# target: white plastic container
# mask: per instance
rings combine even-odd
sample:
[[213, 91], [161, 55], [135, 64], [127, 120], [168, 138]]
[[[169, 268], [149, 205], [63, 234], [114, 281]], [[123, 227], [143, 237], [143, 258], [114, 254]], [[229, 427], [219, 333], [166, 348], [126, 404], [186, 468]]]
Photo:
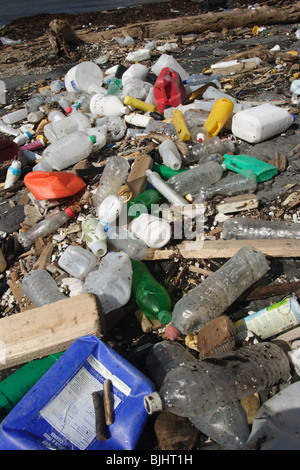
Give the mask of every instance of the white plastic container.
[[49, 115], [48, 113], [48, 118], [50, 122], [54, 122], [58, 121], [62, 119], [66, 119], [66, 117], [61, 111], [57, 110], [52, 110], [54, 111], [50, 111]]
[[102, 259], [99, 268], [91, 273], [86, 277], [83, 289], [83, 292], [91, 292], [99, 297], [104, 314], [121, 307], [129, 301], [131, 295], [132, 273], [132, 266], [129, 256], [124, 252], [108, 252]]
[[12, 162], [7, 171], [4, 187], [6, 189], [10, 187], [20, 178], [21, 174], [21, 162], [17, 160], [16, 160]]
[[153, 248], [160, 248], [166, 245], [169, 241], [171, 237], [171, 228], [170, 224], [166, 221], [150, 214], [144, 213], [139, 216], [132, 221], [129, 226], [129, 229], [135, 237], [140, 239], [144, 241], [148, 247]]
[[162, 54], [158, 60], [154, 64], [151, 68], [151, 71], [157, 75], [159, 75], [159, 74], [163, 68], [168, 67], [176, 71], [180, 76], [182, 80], [184, 80], [188, 79], [190, 75], [189, 75], [183, 67], [173, 58], [173, 56], [166, 54]]
[[80, 63], [69, 70], [66, 75], [64, 80], [66, 89], [69, 92], [75, 92], [79, 93], [83, 91], [88, 91], [91, 85], [95, 84], [99, 86], [103, 85], [103, 74], [99, 66], [93, 62], [89, 61], [85, 61]]
[[82, 221], [82, 228], [83, 236], [85, 239], [87, 245], [91, 250], [95, 256], [100, 257], [104, 256], [107, 252], [107, 246], [106, 235], [104, 232], [103, 227], [99, 221], [92, 217], [90, 217]]
[[3, 124], [1, 121], [0, 124], [0, 131], [4, 133], [5, 134], [9, 135], [16, 136], [20, 135], [20, 129], [16, 129], [12, 127], [9, 125]]
[[146, 173], [145, 173], [150, 184], [155, 187], [155, 189], [161, 193], [169, 202], [176, 206], [176, 205], [183, 206], [189, 204], [186, 199], [185, 199], [177, 193], [169, 186], [167, 185], [157, 173], [147, 169]]
[[[44, 151], [42, 155], [45, 166], [60, 171], [70, 166], [75, 164], [89, 156], [93, 149], [93, 145], [96, 141], [95, 137], [87, 135], [84, 131], [77, 131], [49, 145]], [[43, 171], [50, 171], [48, 168]]]
[[290, 87], [290, 92], [293, 94], [300, 95], [300, 79], [296, 79], [292, 81]]
[[84, 279], [96, 266], [97, 262], [97, 258], [93, 253], [86, 249], [80, 246], [76, 245], [69, 245], [58, 260], [58, 265], [69, 274], [75, 278]]
[[20, 146], [24, 144], [27, 140], [31, 140], [33, 136], [31, 132], [29, 130], [24, 133], [16, 137], [13, 141], [14, 142]]
[[94, 137], [96, 140], [94, 146], [95, 146], [95, 150], [98, 150], [102, 148], [106, 145], [107, 139], [107, 127], [104, 125], [100, 127], [92, 127], [85, 129], [85, 133], [89, 135]]
[[123, 104], [117, 96], [111, 95], [96, 94], [91, 98], [90, 105], [90, 110], [93, 114], [107, 117], [112, 116], [122, 116], [129, 113], [129, 108]]
[[150, 121], [151, 121], [154, 119], [150, 116], [148, 116], [145, 114], [134, 113], [136, 112], [125, 115], [125, 117], [124, 118], [127, 123], [137, 127], [146, 128]]
[[161, 155], [164, 165], [174, 170], [179, 170], [181, 167], [181, 157], [175, 143], [170, 139], [166, 139], [163, 143], [159, 145], [158, 150], [160, 155]]
[[238, 138], [250, 143], [258, 143], [276, 135], [286, 131], [294, 121], [295, 117], [285, 110], [277, 106], [266, 103], [261, 105], [246, 109], [235, 114], [232, 119], [232, 133]]
[[149, 49], [145, 48], [141, 48], [137, 50], [132, 52], [131, 52], [127, 55], [125, 60], [129, 61], [130, 62], [137, 62], [145, 60], [149, 60], [151, 57], [151, 52]]
[[120, 214], [122, 210], [122, 206], [123, 204], [120, 197], [114, 194], [105, 198], [101, 203], [97, 209], [97, 216], [100, 222], [104, 227], [116, 221]]
[[7, 114], [2, 117], [3, 122], [6, 124], [13, 124], [20, 121], [25, 120], [28, 114], [28, 113], [27, 109], [24, 108]]
[[51, 143], [55, 142], [64, 137], [76, 131], [81, 131], [90, 127], [91, 125], [90, 121], [87, 116], [78, 110], [74, 110], [71, 115], [70, 115], [64, 119], [59, 119], [44, 126], [44, 135], [49, 141]]
[[136, 78], [144, 81], [148, 73], [148, 69], [145, 65], [137, 63], [138, 64], [133, 64], [123, 73], [122, 78], [122, 82], [124, 86], [126, 82], [129, 78]]

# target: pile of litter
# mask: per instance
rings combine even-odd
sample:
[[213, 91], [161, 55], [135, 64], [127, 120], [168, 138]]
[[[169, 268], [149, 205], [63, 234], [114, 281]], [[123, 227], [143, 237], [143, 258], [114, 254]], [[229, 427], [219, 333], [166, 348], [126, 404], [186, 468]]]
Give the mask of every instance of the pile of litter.
[[[17, 108], [8, 104], [0, 122], [0, 151], [2, 186], [0, 190], [1, 281], [0, 360], [3, 379], [0, 383], [0, 446], [4, 449], [120, 450], [137, 448], [149, 420], [156, 414], [155, 427], [158, 450], [176, 449], [173, 431], [185, 430], [186, 439], [177, 450], [196, 449], [200, 432], [225, 449], [300, 449], [298, 434], [299, 345], [300, 308], [297, 299], [300, 282], [276, 271], [276, 260], [299, 258], [300, 232], [297, 208], [300, 201], [298, 177], [290, 178], [285, 157], [279, 150], [270, 160], [258, 158], [251, 149], [291, 131], [297, 134], [300, 81], [295, 74], [290, 84], [290, 98], [282, 102], [253, 103], [232, 97], [230, 81], [233, 76], [262, 68], [275, 53], [257, 48], [217, 62], [200, 73], [188, 73], [175, 58], [177, 43], [166, 42], [157, 59], [150, 61], [155, 41], [128, 53], [123, 63], [104, 69], [105, 62], [84, 60], [70, 68], [63, 78], [41, 84], [37, 92]], [[267, 201], [269, 184], [276, 191], [276, 180], [279, 188], [272, 206], [262, 204], [263, 196]], [[251, 301], [264, 299], [266, 308], [251, 311]], [[129, 36], [114, 39], [120, 46], [134, 44], [134, 40]], [[298, 56], [288, 51], [280, 55], [294, 66]], [[290, 160], [296, 162], [300, 144], [293, 146]], [[249, 153], [240, 153], [243, 144]], [[1, 101], [5, 105], [5, 85]]]

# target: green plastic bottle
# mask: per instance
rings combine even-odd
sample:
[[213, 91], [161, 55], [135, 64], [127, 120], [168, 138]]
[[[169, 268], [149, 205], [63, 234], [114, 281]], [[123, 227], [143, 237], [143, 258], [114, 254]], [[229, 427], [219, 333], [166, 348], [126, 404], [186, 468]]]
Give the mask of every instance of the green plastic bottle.
[[150, 319], [158, 319], [164, 326], [171, 322], [172, 315], [171, 312], [171, 300], [169, 295], [165, 288], [154, 278], [149, 270], [143, 262], [131, 259], [133, 271], [131, 292], [133, 298], [143, 313]]
[[2, 381], [0, 383], [0, 423], [5, 417], [25, 395], [51, 367], [59, 358], [64, 352], [59, 353], [53, 354], [43, 358], [30, 361], [15, 372]]
[[167, 179], [168, 179], [180, 173], [187, 171], [188, 170], [184, 169], [174, 170], [164, 165], [160, 164], [153, 164], [152, 171], [154, 171], [159, 174], [162, 178]]
[[226, 168], [235, 172], [239, 173], [247, 169], [251, 169], [256, 177], [256, 182], [262, 182], [268, 180], [277, 175], [278, 171], [278, 168], [268, 163], [253, 157], [246, 155], [240, 155], [224, 154], [224, 159], [223, 164], [225, 164]]
[[140, 194], [135, 198], [131, 199], [127, 204], [128, 216], [133, 217], [137, 217], [151, 209], [151, 205], [160, 203], [161, 194], [156, 190], [152, 189], [148, 189]]

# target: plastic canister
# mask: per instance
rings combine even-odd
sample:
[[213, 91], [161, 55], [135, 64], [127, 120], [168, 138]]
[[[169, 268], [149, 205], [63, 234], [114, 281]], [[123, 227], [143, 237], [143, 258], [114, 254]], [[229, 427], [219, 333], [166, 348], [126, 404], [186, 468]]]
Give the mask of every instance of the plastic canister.
[[300, 322], [300, 307], [295, 297], [290, 297], [267, 307], [240, 320], [235, 323], [236, 332], [242, 336], [244, 332], [250, 331], [261, 340], [267, 339], [291, 328], [299, 324]]
[[277, 106], [272, 105], [268, 103], [264, 103], [264, 104], [240, 111], [233, 116], [232, 121], [232, 131], [235, 136], [250, 143], [258, 143], [287, 130], [295, 120], [295, 116], [291, 114], [286, 110]]
[[44, 134], [51, 144], [52, 143], [76, 131], [80, 130], [84, 130], [90, 127], [91, 123], [88, 117], [80, 111], [72, 111], [72, 114], [64, 119], [61, 119], [54, 122], [51, 122], [44, 127]]
[[88, 250], [80, 246], [76, 245], [69, 245], [66, 249], [61, 256], [58, 261], [58, 265], [70, 275], [77, 278], [84, 279], [87, 275], [90, 272], [94, 269], [97, 263], [97, 257], [92, 253]]
[[190, 75], [189, 74], [176, 60], [172, 55], [166, 54], [162, 54], [158, 60], [152, 65], [151, 70], [154, 73], [158, 76], [163, 68], [167, 67], [177, 72], [180, 76], [182, 80], [184, 80], [188, 79]]
[[114, 95], [110, 95], [96, 94], [92, 96], [90, 103], [90, 110], [93, 114], [107, 117], [112, 116], [122, 116], [129, 113], [129, 108], [126, 106], [124, 106], [120, 99]]
[[175, 107], [183, 103], [187, 96], [187, 92], [184, 85], [179, 73], [168, 67], [164, 67], [161, 71], [154, 85], [153, 89], [153, 93], [157, 108], [160, 113], [163, 113], [166, 106], [170, 106]]
[[[132, 450], [136, 447], [147, 421], [148, 417], [143, 405], [143, 397], [156, 390], [153, 383], [143, 374], [113, 349], [92, 334], [77, 339], [21, 400], [3, 421], [0, 427], [1, 449], [8, 450]], [[102, 391], [105, 379], [111, 379], [111, 390], [113, 406], [113, 423], [106, 427], [108, 436], [107, 440], [99, 441], [96, 436], [95, 415], [92, 398], [92, 393], [96, 391]]]
[[144, 81], [145, 80], [148, 73], [148, 69], [145, 65], [137, 63], [135, 63], [130, 66], [122, 75], [122, 81], [123, 85], [125, 84], [128, 79], [132, 77], [137, 78]]
[[93, 62], [89, 61], [84, 61], [73, 67], [68, 71], [65, 77], [64, 81], [67, 92], [75, 92], [79, 93], [83, 91], [87, 91], [92, 84], [96, 84], [100, 86], [103, 84], [103, 74], [99, 66]]
[[129, 226], [129, 229], [135, 237], [139, 238], [145, 242], [149, 248], [160, 248], [166, 245], [169, 241], [171, 237], [171, 228], [170, 224], [166, 221], [157, 217], [147, 213], [143, 213], [132, 221]]
[[230, 99], [226, 98], [221, 98], [216, 100], [204, 125], [208, 132], [208, 138], [217, 135], [224, 126], [226, 122], [232, 114], [234, 108], [234, 104]]

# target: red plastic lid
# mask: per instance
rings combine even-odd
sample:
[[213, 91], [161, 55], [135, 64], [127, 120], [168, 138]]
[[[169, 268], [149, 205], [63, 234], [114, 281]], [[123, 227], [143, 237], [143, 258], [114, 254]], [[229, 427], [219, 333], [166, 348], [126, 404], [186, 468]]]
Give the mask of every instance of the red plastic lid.
[[70, 106], [66, 108], [66, 113], [69, 114], [72, 112], [72, 106], [71, 108]]
[[71, 208], [69, 207], [68, 207], [64, 209], [65, 212], [68, 216], [70, 218], [74, 217], [75, 215]]
[[167, 325], [165, 329], [165, 333], [168, 339], [172, 341], [176, 340], [178, 336], [178, 332], [177, 331], [172, 325]]

